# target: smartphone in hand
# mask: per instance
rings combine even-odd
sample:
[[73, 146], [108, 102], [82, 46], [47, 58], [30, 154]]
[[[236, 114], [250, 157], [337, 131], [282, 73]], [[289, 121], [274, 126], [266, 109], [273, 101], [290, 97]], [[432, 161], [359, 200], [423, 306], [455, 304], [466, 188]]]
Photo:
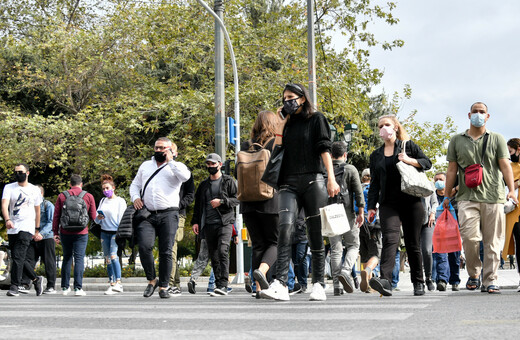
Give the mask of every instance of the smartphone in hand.
[[105, 215], [102, 210], [97, 210], [97, 212], [98, 214], [103, 216], [104, 218], [105, 216]]

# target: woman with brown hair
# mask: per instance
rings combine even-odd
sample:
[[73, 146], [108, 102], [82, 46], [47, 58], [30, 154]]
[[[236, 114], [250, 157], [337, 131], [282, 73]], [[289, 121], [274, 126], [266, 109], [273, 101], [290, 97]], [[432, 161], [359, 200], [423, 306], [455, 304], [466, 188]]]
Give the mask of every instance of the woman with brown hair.
[[105, 295], [112, 295], [123, 291], [123, 287], [121, 283], [121, 266], [117, 254], [118, 247], [115, 239], [119, 224], [127, 207], [126, 201], [122, 198], [115, 195], [115, 189], [116, 187], [112, 176], [105, 174], [101, 178], [102, 189], [104, 197], [100, 201], [97, 212], [98, 213], [95, 222], [101, 225], [101, 234], [100, 238], [103, 251], [107, 265], [107, 270], [110, 283], [110, 287], [105, 291]]
[[[381, 147], [373, 152], [370, 157], [370, 168], [371, 180], [368, 195], [368, 221], [372, 222], [376, 214], [376, 204], [379, 203], [379, 216], [383, 241], [381, 256], [380, 268], [381, 278], [373, 277], [369, 283], [371, 287], [383, 295], [392, 296], [391, 278], [395, 262], [395, 256], [400, 239], [400, 227], [402, 226], [407, 254], [409, 259], [411, 280], [414, 287], [414, 295], [424, 295], [424, 282], [420, 238], [424, 214], [421, 198], [409, 195], [401, 191], [401, 175], [395, 164], [401, 161], [423, 171], [431, 168], [431, 162], [417, 145], [409, 139], [408, 135], [395, 115], [386, 115], [379, 118], [378, 126], [384, 143]], [[405, 152], [403, 152], [403, 143], [405, 146]]]
[[[267, 289], [269, 284], [266, 278], [267, 271], [271, 268], [276, 261], [277, 255], [278, 225], [278, 193], [274, 191], [273, 197], [269, 199], [258, 201], [242, 201], [240, 205], [240, 209], [252, 243], [252, 262], [253, 276], [257, 282], [256, 285], [256, 297], [259, 298], [259, 292], [263, 289]], [[276, 128], [279, 123], [279, 119], [273, 111], [262, 111], [258, 115], [251, 130], [251, 139], [241, 144], [241, 150], [248, 150], [254, 144], [260, 144], [266, 149], [272, 151], [274, 147]], [[243, 183], [238, 182], [239, 186]]]

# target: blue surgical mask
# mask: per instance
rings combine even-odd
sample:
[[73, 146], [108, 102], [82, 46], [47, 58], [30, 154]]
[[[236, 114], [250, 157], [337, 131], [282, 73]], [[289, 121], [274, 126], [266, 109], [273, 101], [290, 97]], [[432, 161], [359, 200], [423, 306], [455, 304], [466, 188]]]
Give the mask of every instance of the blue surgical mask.
[[485, 122], [486, 114], [482, 113], [472, 113], [471, 116], [470, 121], [472, 126], [479, 128], [485, 125]]
[[437, 190], [441, 190], [445, 188], [445, 182], [440, 180], [435, 182], [435, 187]]

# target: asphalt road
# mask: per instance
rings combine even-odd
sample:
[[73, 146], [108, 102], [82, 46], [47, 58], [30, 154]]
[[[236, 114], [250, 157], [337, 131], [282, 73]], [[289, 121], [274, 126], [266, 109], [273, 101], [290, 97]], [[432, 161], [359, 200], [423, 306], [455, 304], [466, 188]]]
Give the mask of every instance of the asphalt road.
[[221, 339], [435, 339], [514, 339], [520, 334], [520, 294], [515, 289], [503, 290], [501, 295], [492, 295], [478, 291], [442, 292], [428, 292], [422, 297], [413, 297], [410, 290], [394, 292], [394, 296], [381, 298], [378, 294], [355, 293], [338, 297], [331, 296], [331, 289], [327, 290], [328, 300], [324, 302], [309, 302], [309, 293], [292, 296], [290, 302], [277, 302], [253, 299], [243, 288], [237, 288], [227, 297], [210, 297], [203, 292], [203, 287], [199, 286], [200, 290], [195, 296], [184, 292], [181, 296], [168, 299], [160, 299], [157, 294], [147, 299], [137, 292], [128, 292], [115, 296], [104, 296], [102, 292], [93, 291], [84, 297], [53, 295], [36, 297], [33, 290], [29, 296], [10, 297], [0, 294], [0, 339]]

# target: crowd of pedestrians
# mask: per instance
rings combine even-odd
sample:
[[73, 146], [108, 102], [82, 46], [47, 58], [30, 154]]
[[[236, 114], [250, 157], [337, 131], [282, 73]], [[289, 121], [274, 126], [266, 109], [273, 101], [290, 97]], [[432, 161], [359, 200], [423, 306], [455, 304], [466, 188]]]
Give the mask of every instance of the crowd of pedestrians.
[[[394, 114], [379, 117], [378, 127], [382, 145], [370, 155], [370, 168], [361, 172], [347, 163], [348, 147], [345, 142], [332, 142], [328, 121], [322, 113], [316, 111], [306, 88], [299, 84], [287, 84], [283, 91], [283, 105], [276, 112], [264, 111], [259, 113], [252, 127], [249, 139], [241, 144], [241, 150], [266, 149], [272, 154], [284, 152], [273, 188], [267, 197], [254, 200], [240, 198], [239, 189], [251, 183], [239, 183], [231, 176], [222, 172], [223, 161], [218, 154], [210, 153], [204, 158], [208, 176], [196, 187], [189, 167], [177, 160], [177, 145], [164, 136], [155, 141], [153, 157], [141, 164], [130, 187], [131, 206], [117, 194], [113, 177], [105, 173], [101, 178], [102, 198], [97, 206], [92, 195], [84, 190], [81, 175], [71, 175], [69, 189], [59, 194], [55, 205], [44, 199], [44, 188], [29, 183], [30, 167], [22, 163], [15, 165], [15, 182], [5, 185], [2, 197], [2, 213], [7, 229], [11, 256], [9, 297], [28, 293], [32, 284], [37, 294], [56, 294], [56, 244], [62, 244], [61, 294], [66, 295], [72, 292], [70, 285], [71, 268], [74, 268], [73, 295], [84, 296], [83, 284], [84, 260], [89, 234], [89, 225], [98, 224], [100, 240], [107, 268], [108, 286], [105, 295], [123, 294], [122, 271], [116, 236], [123, 217], [130, 211], [132, 215], [133, 232], [147, 281], [143, 296], [151, 297], [157, 289], [161, 298], [181, 295], [181, 289], [177, 259], [177, 244], [183, 237], [187, 208], [194, 202], [192, 229], [197, 236], [200, 248], [188, 285], [189, 293], [196, 294], [196, 281], [210, 261], [212, 270], [208, 293], [213, 296], [226, 296], [229, 292], [229, 242], [238, 242], [235, 226], [235, 208], [242, 213], [252, 246], [251, 267], [246, 288], [255, 298], [288, 301], [293, 294], [307, 292], [311, 301], [327, 300], [325, 291], [326, 249], [330, 249], [330, 273], [335, 297], [359, 290], [369, 293], [375, 291], [390, 297], [396, 288], [395, 269], [402, 237], [404, 241], [414, 296], [424, 295], [426, 290], [460, 290], [459, 261], [464, 255], [469, 276], [464, 288], [496, 294], [501, 293], [497, 281], [500, 258], [515, 254], [519, 261], [520, 235], [518, 193], [520, 181], [520, 139], [514, 138], [506, 143], [502, 136], [485, 128], [489, 117], [486, 104], [479, 102], [472, 105], [468, 114], [470, 128], [452, 137], [447, 152], [448, 167], [446, 172], [438, 172], [433, 176], [434, 189], [429, 197], [418, 197], [404, 192], [401, 185], [402, 177], [397, 164], [402, 162], [422, 172], [429, 170], [433, 163], [410, 138]], [[464, 252], [443, 253], [433, 252], [432, 239], [439, 214], [448, 208], [459, 223]], [[350, 227], [346, 233], [323, 237], [321, 208], [334, 203], [342, 204]], [[474, 164], [481, 164], [481, 183], [471, 184], [465, 171]], [[36, 276], [35, 266], [38, 261], [45, 265], [46, 287], [42, 276]], [[155, 266], [154, 249], [157, 240], [158, 249], [158, 274]], [[360, 255], [361, 268], [354, 267]], [[312, 279], [308, 288], [309, 268]], [[361, 279], [359, 283], [356, 273], [358, 269]]]

